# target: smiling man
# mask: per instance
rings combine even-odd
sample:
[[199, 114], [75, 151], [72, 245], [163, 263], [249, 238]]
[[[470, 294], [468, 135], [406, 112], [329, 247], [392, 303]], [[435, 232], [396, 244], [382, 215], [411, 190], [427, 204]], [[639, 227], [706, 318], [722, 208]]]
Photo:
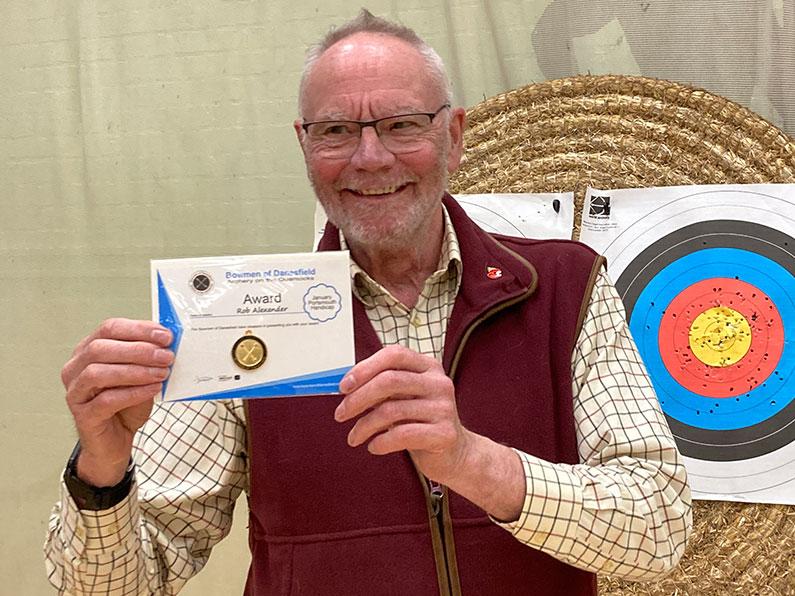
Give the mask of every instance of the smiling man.
[[53, 512], [46, 548], [49, 578], [61, 591], [104, 594], [173, 593], [202, 567], [213, 545], [228, 533], [234, 501], [243, 489], [249, 496], [251, 563], [247, 586], [248, 594], [497, 594], [572, 595], [596, 593], [595, 571], [632, 579], [651, 579], [669, 571], [681, 556], [690, 528], [690, 497], [683, 466], [626, 325], [619, 300], [604, 273], [602, 260], [581, 244], [491, 237], [475, 226], [446, 192], [447, 175], [458, 166], [463, 150], [464, 109], [454, 106], [442, 61], [413, 31], [363, 12], [309, 51], [300, 91], [300, 119], [294, 123], [312, 185], [330, 220], [319, 250], [350, 249], [357, 363], [340, 383], [340, 396], [160, 405], [152, 411], [152, 401], [172, 361], [169, 332], [148, 321], [108, 320], [79, 344], [62, 374], [80, 441], [65, 471], [62, 499]]

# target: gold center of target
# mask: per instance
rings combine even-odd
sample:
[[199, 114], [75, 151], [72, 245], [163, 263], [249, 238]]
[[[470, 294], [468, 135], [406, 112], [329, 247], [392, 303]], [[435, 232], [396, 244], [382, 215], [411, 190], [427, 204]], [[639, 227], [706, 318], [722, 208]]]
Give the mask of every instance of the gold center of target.
[[750, 348], [752, 336], [750, 324], [742, 314], [728, 307], [718, 306], [709, 309], [697, 316], [691, 325], [689, 332], [689, 344], [693, 353], [700, 361], [709, 366], [718, 367], [727, 367], [739, 362], [746, 354]]

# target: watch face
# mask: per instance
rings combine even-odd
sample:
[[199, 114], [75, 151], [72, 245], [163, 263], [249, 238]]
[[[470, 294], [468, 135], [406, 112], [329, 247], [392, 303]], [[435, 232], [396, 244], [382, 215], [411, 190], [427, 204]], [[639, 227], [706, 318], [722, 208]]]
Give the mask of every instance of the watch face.
[[267, 349], [264, 342], [260, 338], [249, 334], [238, 339], [233, 346], [231, 351], [233, 360], [237, 366], [245, 370], [253, 370], [261, 366], [265, 361], [267, 357]]

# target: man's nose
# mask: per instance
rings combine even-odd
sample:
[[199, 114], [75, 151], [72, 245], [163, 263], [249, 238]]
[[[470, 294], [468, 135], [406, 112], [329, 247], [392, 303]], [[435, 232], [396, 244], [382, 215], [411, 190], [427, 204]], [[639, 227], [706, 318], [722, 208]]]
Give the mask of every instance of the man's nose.
[[395, 160], [395, 155], [385, 147], [373, 126], [367, 126], [362, 128], [358, 146], [356, 150], [350, 159], [352, 165], [357, 168], [368, 171], [373, 171], [385, 168], [391, 166]]

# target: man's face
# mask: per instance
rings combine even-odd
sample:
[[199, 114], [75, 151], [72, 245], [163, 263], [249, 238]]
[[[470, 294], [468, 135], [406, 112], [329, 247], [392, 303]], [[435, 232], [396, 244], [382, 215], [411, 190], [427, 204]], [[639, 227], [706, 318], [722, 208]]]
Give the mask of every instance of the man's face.
[[[304, 153], [310, 181], [331, 222], [341, 229], [350, 243], [375, 247], [402, 247], [428, 240], [427, 233], [441, 222], [440, 200], [446, 187], [447, 175], [457, 167], [461, 157], [464, 114], [462, 108], [452, 111], [445, 109], [437, 115], [412, 152], [395, 154], [386, 149], [372, 127], [363, 128], [358, 147], [350, 157], [331, 157], [323, 154], [302, 129], [300, 119], [295, 125]], [[304, 121], [341, 120], [371, 120], [399, 114], [437, 111], [446, 101], [439, 81], [434, 79], [421, 55], [406, 42], [387, 36], [358, 33], [335, 44], [319, 58], [306, 83], [301, 107]]]

